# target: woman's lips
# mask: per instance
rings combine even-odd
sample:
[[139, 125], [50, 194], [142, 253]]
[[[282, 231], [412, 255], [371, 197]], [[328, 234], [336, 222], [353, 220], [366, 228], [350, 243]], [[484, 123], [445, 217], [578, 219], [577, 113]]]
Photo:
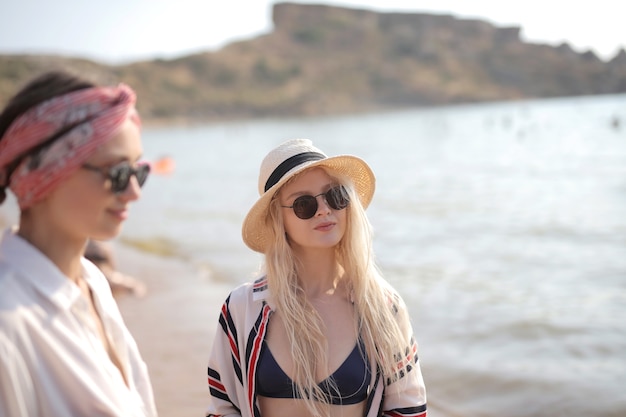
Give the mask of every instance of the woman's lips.
[[109, 212], [112, 216], [121, 221], [126, 220], [128, 217], [128, 210], [126, 209], [110, 209]]
[[325, 222], [320, 224], [315, 227], [315, 230], [322, 231], [327, 231], [331, 229], [335, 226], [335, 223], [331, 222]]

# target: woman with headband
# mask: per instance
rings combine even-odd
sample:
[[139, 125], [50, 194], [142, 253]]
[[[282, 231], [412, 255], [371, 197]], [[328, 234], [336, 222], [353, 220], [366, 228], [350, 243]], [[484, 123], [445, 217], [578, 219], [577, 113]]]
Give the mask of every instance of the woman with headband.
[[262, 162], [258, 184], [260, 197], [247, 214], [243, 224], [243, 241], [253, 250], [265, 255], [264, 271], [256, 281], [242, 285], [231, 292], [223, 305], [208, 367], [208, 380], [211, 399], [207, 416], [333, 417], [426, 416], [426, 394], [417, 354], [417, 348], [406, 307], [400, 297], [381, 276], [374, 262], [370, 226], [364, 211], [374, 195], [375, 177], [367, 164], [358, 157], [347, 155], [328, 157], [308, 140], [298, 139], [285, 142], [270, 152]]
[[129, 205], [140, 197], [140, 189], [149, 174], [149, 166], [139, 162], [142, 152], [139, 118], [135, 109], [135, 94], [128, 86], [102, 87], [63, 72], [51, 72], [34, 79], [11, 99], [0, 116], [0, 202], [4, 200], [7, 187], [15, 195], [20, 209], [19, 225], [5, 230], [0, 242], [0, 416], [156, 416], [152, 390], [146, 367], [135, 342], [125, 325], [105, 278], [96, 266], [82, 256], [88, 238], [104, 240], [116, 237], [128, 215]]

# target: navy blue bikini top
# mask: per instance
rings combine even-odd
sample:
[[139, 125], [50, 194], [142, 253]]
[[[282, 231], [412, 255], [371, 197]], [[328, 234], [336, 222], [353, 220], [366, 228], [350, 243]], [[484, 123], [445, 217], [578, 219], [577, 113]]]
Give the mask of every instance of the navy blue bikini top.
[[[361, 351], [366, 351], [360, 341], [361, 349], [358, 343], [351, 353], [337, 370], [330, 376], [318, 384], [320, 388], [330, 399], [332, 405], [356, 404], [367, 399], [371, 375], [370, 366], [368, 361], [363, 356]], [[282, 370], [264, 340], [256, 371], [256, 379], [257, 395], [273, 398], [300, 398], [294, 386], [292, 379]], [[336, 388], [330, 382], [334, 381]]]

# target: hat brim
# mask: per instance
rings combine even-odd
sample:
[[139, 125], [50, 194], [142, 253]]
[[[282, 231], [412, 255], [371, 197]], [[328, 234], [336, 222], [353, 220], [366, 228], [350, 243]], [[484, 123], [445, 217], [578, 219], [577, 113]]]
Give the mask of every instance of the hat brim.
[[286, 182], [295, 175], [305, 170], [315, 167], [327, 167], [352, 179], [363, 208], [367, 208], [371, 201], [375, 190], [375, 177], [370, 167], [364, 160], [352, 155], [340, 155], [319, 160], [303, 163], [287, 173], [273, 186], [262, 195], [252, 207], [243, 221], [242, 230], [243, 241], [248, 247], [257, 252], [263, 253], [267, 251], [270, 241], [266, 219], [270, 202], [277, 190]]

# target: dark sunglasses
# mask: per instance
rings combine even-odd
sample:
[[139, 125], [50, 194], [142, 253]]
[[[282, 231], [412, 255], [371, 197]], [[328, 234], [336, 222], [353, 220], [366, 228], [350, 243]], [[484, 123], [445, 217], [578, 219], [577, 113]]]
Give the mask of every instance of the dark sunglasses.
[[349, 197], [347, 192], [343, 186], [335, 186], [327, 191], [317, 195], [303, 195], [296, 198], [291, 206], [280, 206], [286, 208], [292, 208], [296, 216], [301, 219], [309, 219], [315, 216], [319, 207], [317, 197], [323, 196], [328, 205], [334, 210], [341, 210], [346, 208], [349, 203]]
[[139, 164], [136, 168], [132, 167], [128, 162], [123, 162], [108, 168], [104, 168], [95, 166], [88, 164], [83, 164], [81, 167], [85, 169], [101, 173], [105, 178], [111, 182], [110, 191], [117, 194], [124, 192], [128, 187], [130, 180], [133, 175], [135, 176], [140, 187], [144, 184], [150, 171], [150, 165], [146, 163]]

